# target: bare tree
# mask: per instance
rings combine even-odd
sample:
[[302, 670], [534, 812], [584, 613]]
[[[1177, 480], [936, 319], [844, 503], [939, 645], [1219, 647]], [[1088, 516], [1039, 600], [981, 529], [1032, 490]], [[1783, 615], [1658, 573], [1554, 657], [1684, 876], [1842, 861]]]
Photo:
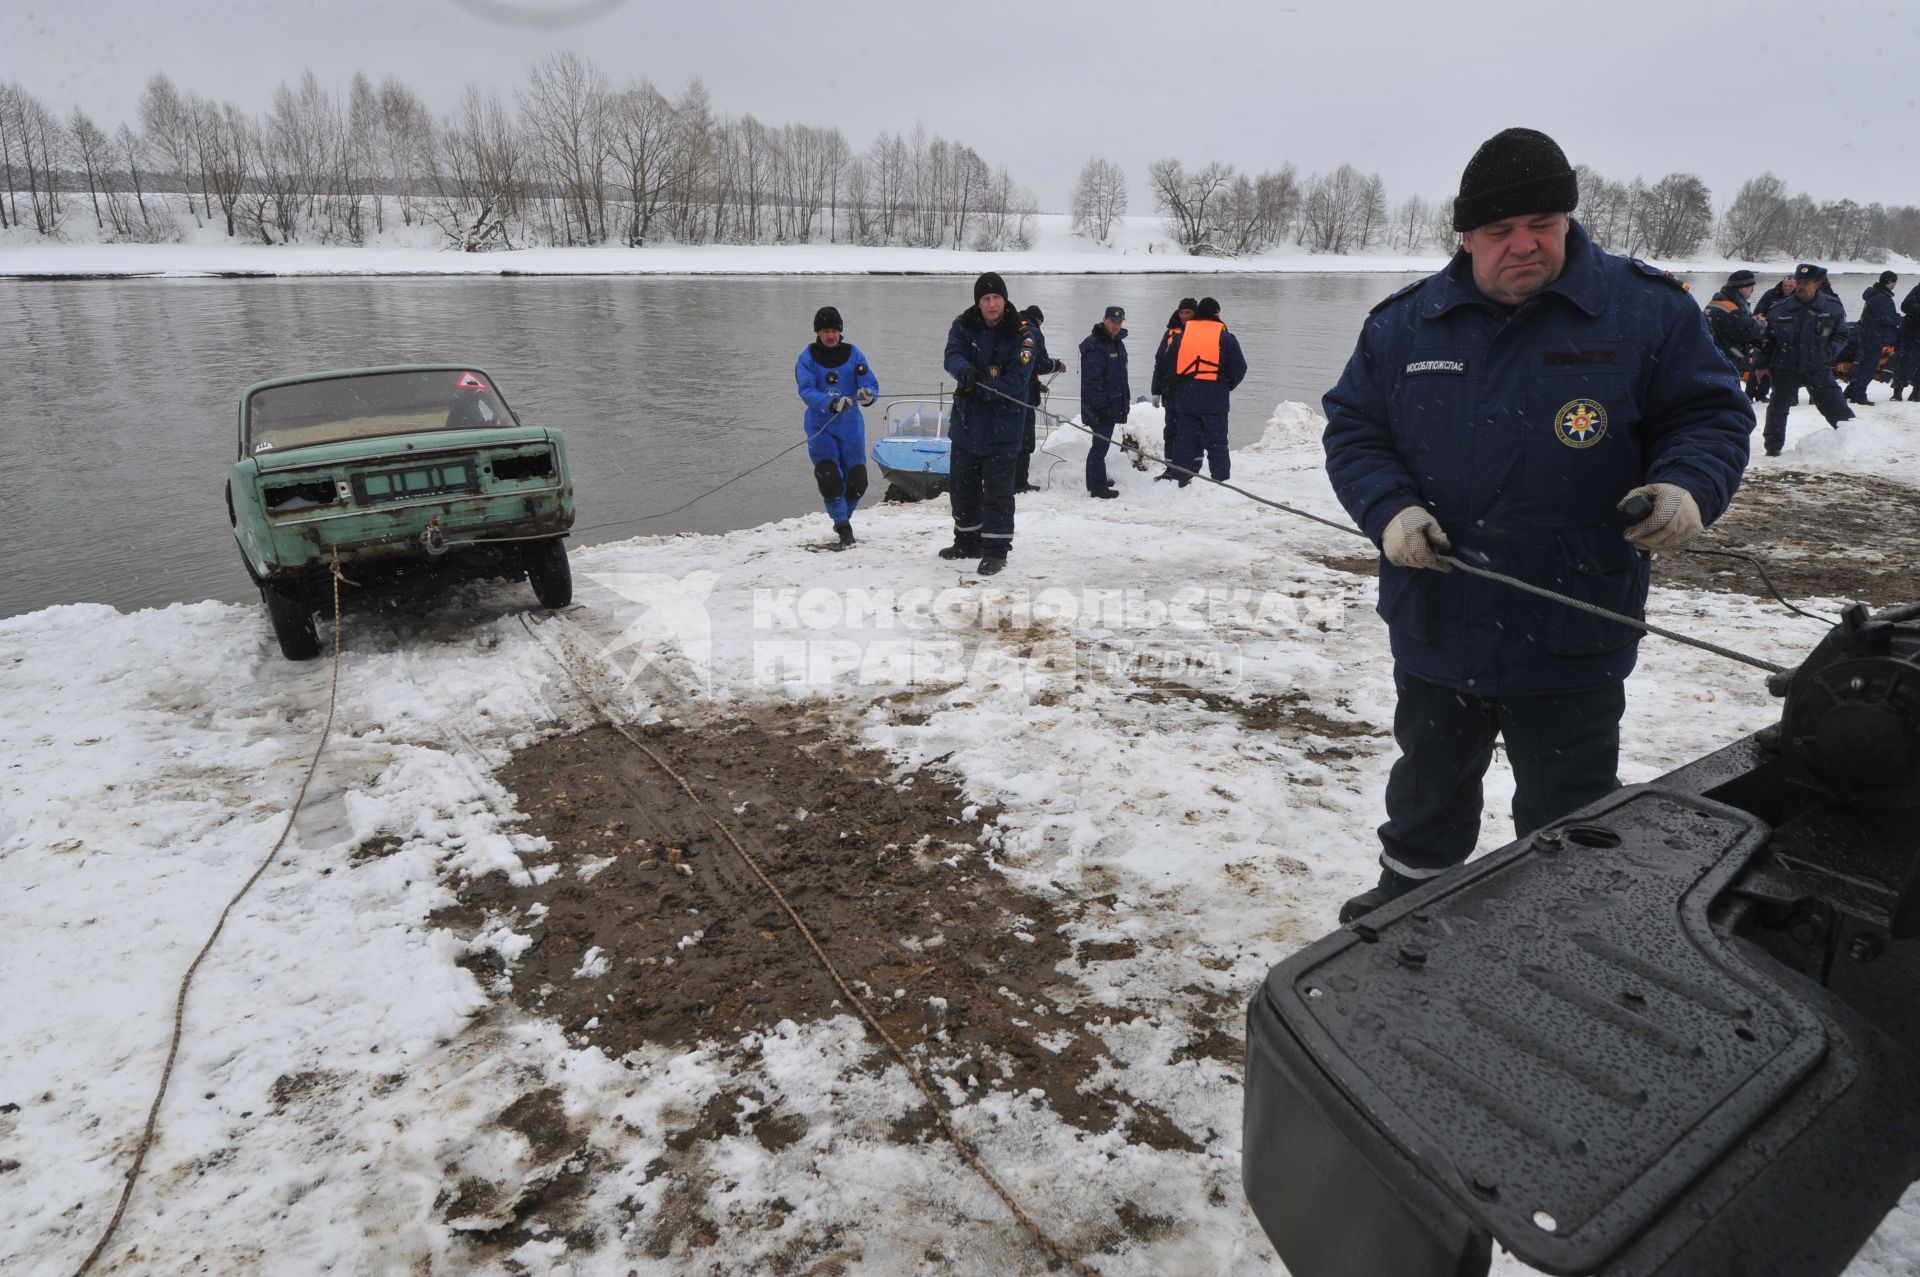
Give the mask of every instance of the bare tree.
[[665, 198], [674, 163], [671, 148], [676, 129], [671, 107], [653, 85], [643, 80], [629, 86], [612, 100], [610, 115], [610, 138], [616, 169], [624, 188], [628, 209], [624, 240], [629, 247], [644, 246]]
[[1178, 159], [1157, 160], [1149, 167], [1149, 182], [1155, 198], [1156, 211], [1164, 217], [1169, 231], [1186, 251], [1193, 252], [1209, 242], [1215, 215], [1214, 203], [1231, 183], [1235, 175], [1232, 166], [1215, 161], [1190, 174]]
[[1644, 231], [1643, 249], [1655, 259], [1691, 255], [1707, 238], [1713, 223], [1712, 194], [1703, 181], [1693, 174], [1673, 173], [1645, 189], [1638, 206], [1637, 218]]
[[1344, 253], [1361, 243], [1374, 207], [1370, 192], [1371, 182], [1350, 165], [1344, 164], [1330, 174], [1317, 175], [1309, 182], [1302, 208], [1300, 240], [1319, 252]]
[[577, 242], [573, 223], [578, 222], [578, 242], [593, 243], [605, 239], [606, 93], [603, 75], [589, 62], [570, 51], [560, 51], [534, 67], [520, 99], [532, 158], [564, 196], [563, 233], [566, 244]]
[[79, 159], [96, 220], [96, 228], [104, 231], [106, 224], [102, 211], [100, 198], [103, 181], [111, 164], [111, 145], [106, 135], [77, 105], [70, 115], [67, 127], [73, 144], [74, 155]]
[[1073, 229], [1099, 243], [1107, 243], [1114, 223], [1125, 213], [1127, 205], [1127, 188], [1123, 169], [1117, 163], [1094, 155], [1083, 165], [1071, 197], [1070, 208]]
[[1393, 239], [1405, 252], [1414, 253], [1426, 242], [1432, 222], [1432, 210], [1422, 196], [1415, 194], [1407, 197], [1395, 211], [1393, 219]]
[[1784, 227], [1787, 196], [1785, 183], [1773, 174], [1768, 173], [1744, 181], [1722, 216], [1716, 245], [1724, 257], [1748, 260], [1758, 259], [1780, 244]]
[[1358, 234], [1358, 247], [1363, 251], [1371, 246], [1374, 236], [1385, 229], [1390, 216], [1387, 191], [1383, 178], [1378, 174], [1373, 174], [1364, 179], [1360, 189], [1359, 208], [1361, 225]]

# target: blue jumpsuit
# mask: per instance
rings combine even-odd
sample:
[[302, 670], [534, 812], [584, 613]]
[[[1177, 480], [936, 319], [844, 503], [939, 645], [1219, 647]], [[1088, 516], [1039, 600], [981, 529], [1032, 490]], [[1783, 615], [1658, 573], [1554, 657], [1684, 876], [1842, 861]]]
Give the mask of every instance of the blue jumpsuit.
[[[813, 343], [800, 354], [794, 369], [799, 395], [808, 407], [803, 424], [807, 433], [809, 458], [814, 462], [815, 478], [829, 516], [836, 525], [847, 522], [867, 488], [864, 419], [856, 397], [861, 389], [877, 394], [879, 384], [861, 350], [844, 341], [832, 349]], [[842, 396], [856, 401], [836, 415], [828, 405]]]

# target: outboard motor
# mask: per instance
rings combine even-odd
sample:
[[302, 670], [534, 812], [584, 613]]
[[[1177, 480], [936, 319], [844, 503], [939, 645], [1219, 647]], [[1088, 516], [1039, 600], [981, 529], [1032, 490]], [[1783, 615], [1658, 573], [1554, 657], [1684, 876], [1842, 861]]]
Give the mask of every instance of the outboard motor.
[[1276, 965], [1249, 1006], [1242, 1180], [1249, 1202], [1293, 1277], [1473, 1277], [1488, 1271], [1492, 1241], [1546, 1273], [1657, 1277], [1810, 1277], [1840, 1273], [1920, 1170], [1920, 605], [1875, 615], [1857, 604], [1796, 670], [1768, 684], [1786, 702], [1781, 722], [1646, 785], [1632, 786], [1429, 883]]

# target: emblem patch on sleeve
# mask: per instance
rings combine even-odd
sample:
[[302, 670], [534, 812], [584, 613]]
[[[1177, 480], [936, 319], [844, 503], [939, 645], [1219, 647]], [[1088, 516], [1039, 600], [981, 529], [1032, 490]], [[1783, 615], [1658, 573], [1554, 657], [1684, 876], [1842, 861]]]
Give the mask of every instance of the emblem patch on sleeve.
[[1556, 435], [1563, 444], [1575, 448], [1587, 448], [1597, 443], [1606, 435], [1608, 419], [1604, 406], [1591, 399], [1576, 399], [1559, 410], [1554, 425]]

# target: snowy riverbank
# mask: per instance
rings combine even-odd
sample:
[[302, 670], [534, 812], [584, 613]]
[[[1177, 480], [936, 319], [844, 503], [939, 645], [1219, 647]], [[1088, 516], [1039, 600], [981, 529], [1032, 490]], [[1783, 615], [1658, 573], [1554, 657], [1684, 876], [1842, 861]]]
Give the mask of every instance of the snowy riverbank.
[[[659, 1041], [668, 969], [787, 949], [795, 941], [744, 873], [679, 898], [683, 848], [645, 850], [645, 812], [595, 804], [568, 827], [604, 854], [581, 853], [548, 818], [594, 786], [594, 767], [556, 770], [541, 809], [495, 774], [532, 745], [596, 721], [555, 655], [585, 671], [600, 695], [671, 740], [741, 727], [872, 750], [893, 795], [958, 786], [960, 808], [914, 843], [875, 841], [821, 752], [809, 743], [783, 792], [740, 798], [732, 815], [801, 850], [761, 845], [781, 880], [804, 856], [911, 862], [923, 881], [1009, 915], [994, 947], [961, 950], [961, 907], [936, 896], [864, 933], [837, 920], [822, 942], [839, 956], [885, 948], [888, 963], [851, 967], [955, 1108], [955, 1121], [1035, 1219], [1109, 1275], [1281, 1272], [1239, 1192], [1241, 1010], [1271, 964], [1330, 928], [1340, 900], [1369, 881], [1390, 741], [1391, 671], [1363, 542], [1199, 485], [1184, 492], [1115, 464], [1122, 500], [1093, 503], [1080, 491], [1081, 434], [1061, 430], [1037, 460], [1051, 488], [1022, 502], [1011, 569], [988, 583], [932, 556], [950, 527], [943, 503], [863, 509], [853, 552], [818, 553], [823, 516], [706, 537], [642, 538], [575, 552], [576, 607], [543, 619], [523, 586], [478, 590], [418, 616], [347, 616], [336, 729], [289, 847], [234, 916], [197, 982], [159, 1140], [103, 1272], [426, 1271], [592, 1275], [784, 1272], [1023, 1274], [1047, 1267], [999, 1204], [915, 1118], [917, 1095], [856, 1019], [804, 981], [762, 992], [776, 1010], [705, 1019], [693, 1045]], [[225, 902], [277, 836], [327, 705], [329, 664], [281, 661], [258, 608], [202, 603], [132, 613], [69, 605], [0, 622], [0, 862], [3, 866], [0, 1065], [0, 1270], [71, 1271], [109, 1214], [166, 1050], [175, 984]], [[1651, 640], [1629, 689], [1624, 779], [1640, 782], [1774, 720], [1779, 708], [1752, 670]], [[1799, 408], [1788, 453], [1757, 472], [1862, 475], [1920, 488], [1920, 404], [1880, 404], [1836, 435]], [[1649, 610], [1665, 623], [1779, 662], [1798, 660], [1820, 631], [1751, 594], [1658, 587]], [[1282, 404], [1260, 443], [1236, 456], [1237, 483], [1333, 516], [1312, 410]], [[567, 910], [659, 913], [657, 939], [554, 959]], [[1851, 1277], [1903, 1277], [1920, 1253], [1920, 1194], [1910, 1194], [1849, 1270]], [[963, 984], [976, 1022], [998, 1012], [1032, 1039], [1024, 1053], [964, 1049]], [[1059, 947], [1043, 998], [998, 971], [1032, 945]], [[594, 884], [628, 871], [663, 884], [595, 905]], [[712, 839], [686, 852], [705, 875], [732, 853]], [[1496, 765], [1486, 810], [1505, 811], [1511, 782]], [[1131, 428], [1157, 441], [1158, 413], [1139, 408]], [[515, 985], [539, 961], [548, 984]]]
[[[1429, 273], [1445, 265], [1447, 254], [1429, 244], [1414, 252], [1315, 253], [1292, 243], [1242, 257], [1196, 256], [1177, 251], [1160, 219], [1145, 215], [1123, 218], [1105, 246], [1074, 235], [1064, 214], [1038, 214], [1036, 244], [1028, 251], [990, 253], [948, 249], [855, 246], [846, 244], [597, 246], [588, 248], [529, 248], [466, 254], [441, 247], [436, 234], [423, 226], [390, 228], [385, 237], [365, 245], [265, 244], [227, 237], [215, 222], [196, 227], [185, 214], [176, 214], [184, 240], [175, 244], [93, 243], [91, 226], [77, 222], [66, 239], [54, 242], [20, 229], [0, 234], [0, 278], [255, 277], [393, 275], [743, 275], [974, 274], [991, 269], [1013, 274]], [[1793, 261], [1730, 262], [1708, 254], [1696, 260], [1659, 263], [1679, 273], [1724, 274], [1744, 264], [1773, 279], [1792, 270]], [[1877, 273], [1888, 266], [1907, 275], [1915, 264], [1896, 258], [1888, 263], [1827, 263], [1836, 273]]]

